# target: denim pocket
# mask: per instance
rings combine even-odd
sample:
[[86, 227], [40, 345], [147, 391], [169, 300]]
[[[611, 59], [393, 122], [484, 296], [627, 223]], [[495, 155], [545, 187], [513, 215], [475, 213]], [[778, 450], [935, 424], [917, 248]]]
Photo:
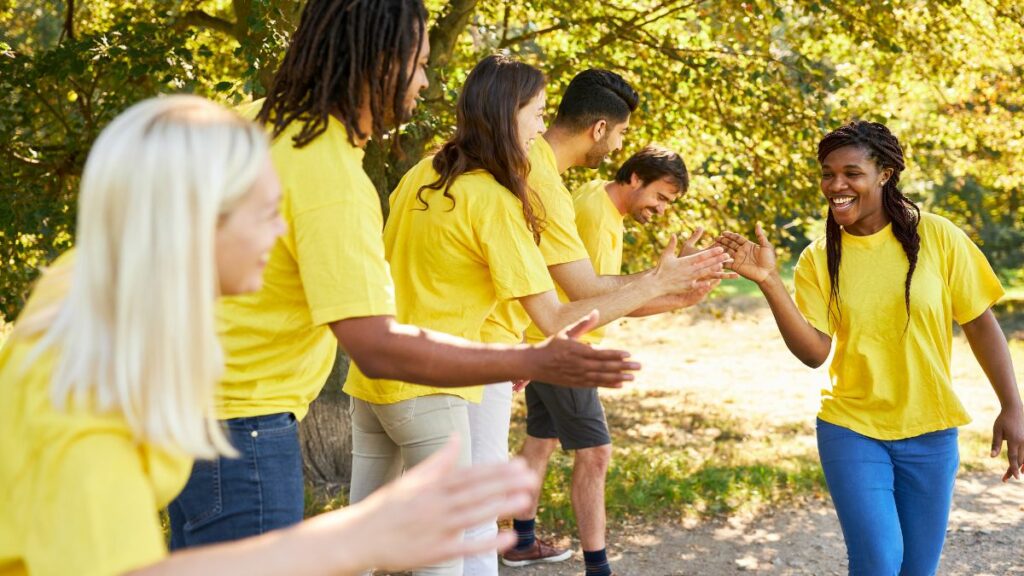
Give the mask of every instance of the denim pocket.
[[223, 505], [221, 479], [221, 458], [210, 460], [195, 460], [192, 473], [185, 488], [176, 500], [179, 505], [185, 519], [185, 528], [191, 530], [213, 520], [223, 512]]

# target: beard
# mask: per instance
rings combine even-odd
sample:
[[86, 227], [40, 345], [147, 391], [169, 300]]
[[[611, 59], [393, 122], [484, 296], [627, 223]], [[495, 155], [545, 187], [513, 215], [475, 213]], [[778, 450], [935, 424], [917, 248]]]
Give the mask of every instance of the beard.
[[604, 138], [593, 145], [590, 150], [586, 152], [584, 165], [588, 168], [593, 169], [599, 168], [601, 164], [609, 154], [611, 151], [608, 141], [608, 135], [606, 134]]

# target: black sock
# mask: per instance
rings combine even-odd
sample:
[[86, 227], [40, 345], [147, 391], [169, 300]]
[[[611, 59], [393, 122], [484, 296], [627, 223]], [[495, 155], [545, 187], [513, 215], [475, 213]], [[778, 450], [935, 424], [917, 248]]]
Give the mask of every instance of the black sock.
[[531, 547], [535, 541], [535, 519], [524, 520], [514, 519], [513, 526], [518, 538], [516, 546], [516, 549], [522, 550]]
[[595, 551], [583, 551], [586, 569], [585, 576], [611, 576], [611, 569], [607, 559], [606, 548]]

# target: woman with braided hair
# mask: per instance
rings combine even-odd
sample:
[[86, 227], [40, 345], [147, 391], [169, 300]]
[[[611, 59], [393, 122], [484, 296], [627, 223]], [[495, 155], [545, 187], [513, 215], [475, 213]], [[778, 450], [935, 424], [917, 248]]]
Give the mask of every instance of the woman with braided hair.
[[735, 233], [726, 233], [717, 240], [734, 257], [733, 270], [760, 285], [788, 347], [803, 363], [816, 368], [826, 361], [835, 338], [835, 351], [830, 368], [832, 388], [824, 391], [816, 425], [820, 459], [847, 544], [850, 574], [931, 575], [938, 569], [958, 465], [957, 428], [971, 421], [951, 387], [950, 360], [953, 321], [959, 323], [1003, 407], [993, 426], [992, 457], [997, 456], [1006, 440], [1008, 467], [1002, 479], [1019, 478], [1024, 457], [1024, 416], [1006, 340], [990, 307], [1004, 294], [996, 275], [978, 248], [951, 221], [922, 211], [898, 189], [899, 177], [906, 165], [899, 140], [882, 124], [856, 120], [826, 135], [819, 144], [821, 190], [828, 204], [826, 235], [803, 250], [795, 270], [795, 304], [776, 271], [775, 253], [759, 224], [756, 244]]

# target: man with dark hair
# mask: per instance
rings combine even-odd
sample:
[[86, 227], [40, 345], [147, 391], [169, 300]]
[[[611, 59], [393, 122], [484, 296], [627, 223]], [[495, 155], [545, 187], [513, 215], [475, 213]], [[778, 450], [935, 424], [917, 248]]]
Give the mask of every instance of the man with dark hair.
[[[573, 301], [621, 289], [636, 276], [618, 276], [617, 269], [607, 273], [596, 268], [578, 229], [573, 198], [561, 180], [561, 174], [573, 166], [596, 168], [607, 155], [621, 148], [631, 114], [637, 108], [639, 96], [620, 75], [608, 71], [589, 69], [575, 76], [564, 93], [555, 121], [543, 137], [536, 140], [530, 151], [531, 169], [530, 184], [544, 205], [547, 225], [540, 244], [548, 269], [562, 294]], [[605, 552], [604, 523], [604, 480], [611, 454], [610, 438], [597, 394], [580, 394], [536, 380], [527, 388], [528, 434], [520, 454], [541, 476], [546, 473], [547, 463], [561, 436], [563, 448], [575, 451], [572, 498], [589, 575], [610, 575]], [[558, 549], [535, 537], [534, 515], [513, 521], [519, 538], [516, 548], [503, 554], [502, 563], [512, 566], [561, 561], [571, 557], [571, 550]], [[704, 297], [720, 273], [679, 288], [681, 293], [653, 300], [629, 315], [636, 316], [648, 315], [691, 305]], [[515, 336], [523, 312], [512, 305], [500, 306], [488, 321], [483, 334], [484, 341], [506, 342]], [[543, 334], [532, 325], [526, 331], [526, 342], [537, 341]], [[668, 170], [681, 185], [686, 178], [684, 170]], [[554, 433], [552, 421], [573, 432]], [[687, 241], [691, 250], [699, 235]], [[653, 204], [641, 210], [656, 210]], [[656, 164], [653, 158], [642, 165]]]
[[260, 292], [223, 299], [217, 313], [226, 363], [217, 401], [217, 415], [241, 457], [197, 462], [183, 492], [169, 507], [172, 549], [253, 536], [299, 522], [303, 514], [303, 480], [297, 426], [326, 381], [340, 344], [366, 375], [446, 387], [499, 382], [524, 376], [552, 378], [566, 385], [613, 385], [631, 377], [623, 372], [634, 366], [619, 351], [599, 351], [566, 337], [587, 331], [594, 319], [571, 328], [540, 346], [489, 346], [397, 323], [393, 288], [382, 240], [383, 219], [376, 190], [362, 167], [363, 149], [369, 138], [380, 135], [408, 117], [427, 82], [425, 70], [430, 51], [423, 0], [309, 0], [266, 100], [249, 105], [241, 112], [266, 124], [274, 136], [270, 156], [281, 181], [283, 196], [280, 210], [289, 227], [271, 251]]

